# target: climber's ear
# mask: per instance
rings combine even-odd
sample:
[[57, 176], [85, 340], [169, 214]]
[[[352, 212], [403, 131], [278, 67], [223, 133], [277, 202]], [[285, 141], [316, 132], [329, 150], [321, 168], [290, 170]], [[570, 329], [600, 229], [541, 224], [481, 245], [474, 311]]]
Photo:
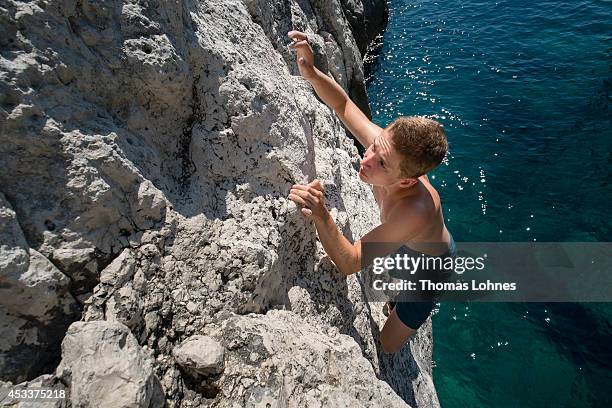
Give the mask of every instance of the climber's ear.
[[418, 182], [418, 178], [402, 178], [404, 179], [400, 180], [400, 187], [405, 188], [409, 188], [413, 186]]

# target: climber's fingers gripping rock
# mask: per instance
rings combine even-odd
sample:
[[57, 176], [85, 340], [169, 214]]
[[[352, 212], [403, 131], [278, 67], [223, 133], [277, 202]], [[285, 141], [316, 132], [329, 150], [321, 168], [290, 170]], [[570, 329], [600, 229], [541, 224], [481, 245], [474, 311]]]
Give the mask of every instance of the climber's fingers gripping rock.
[[323, 193], [324, 193], [324, 188], [320, 181], [321, 180], [316, 179], [315, 180], [308, 184], [308, 186], [310, 186], [318, 190]]
[[289, 31], [288, 36], [294, 41], [288, 47], [289, 49], [297, 51], [297, 60], [299, 71], [302, 77], [306, 79], [312, 78], [316, 76], [314, 65], [314, 57], [312, 49], [308, 41], [307, 35], [305, 33], [297, 31]]
[[301, 212], [306, 218], [310, 219], [314, 217], [322, 218], [326, 215], [327, 211], [325, 204], [324, 189], [318, 179], [306, 185], [294, 184], [291, 189], [288, 198], [297, 204], [301, 208]]

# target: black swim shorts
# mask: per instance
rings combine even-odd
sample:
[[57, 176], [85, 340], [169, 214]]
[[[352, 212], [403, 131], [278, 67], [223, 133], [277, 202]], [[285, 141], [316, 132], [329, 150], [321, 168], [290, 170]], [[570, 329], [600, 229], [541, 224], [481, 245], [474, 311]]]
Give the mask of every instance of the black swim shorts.
[[402, 323], [415, 330], [419, 328], [426, 320], [429, 316], [434, 307], [435, 303], [432, 301], [424, 301], [420, 302], [399, 302], [395, 303], [395, 312]]

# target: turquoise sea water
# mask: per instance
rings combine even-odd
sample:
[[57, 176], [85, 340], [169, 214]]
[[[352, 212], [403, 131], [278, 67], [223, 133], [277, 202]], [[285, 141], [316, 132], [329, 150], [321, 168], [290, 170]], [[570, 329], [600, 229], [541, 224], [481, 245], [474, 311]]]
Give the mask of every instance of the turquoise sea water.
[[[367, 83], [374, 121], [383, 127], [399, 115], [426, 115], [444, 123], [450, 143], [449, 160], [433, 173], [432, 180], [442, 198], [448, 228], [458, 241], [611, 241], [612, 163], [612, 1], [476, 1], [472, 0], [420, 1], [391, 0], [389, 25], [384, 35], [379, 57], [374, 61]], [[612, 407], [612, 305], [599, 303], [442, 303], [434, 317], [434, 379], [442, 407]]]

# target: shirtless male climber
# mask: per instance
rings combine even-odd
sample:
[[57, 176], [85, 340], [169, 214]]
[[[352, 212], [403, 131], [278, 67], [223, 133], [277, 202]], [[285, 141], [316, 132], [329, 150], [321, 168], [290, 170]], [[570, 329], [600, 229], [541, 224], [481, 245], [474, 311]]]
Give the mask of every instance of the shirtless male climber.
[[[374, 195], [379, 207], [381, 224], [352, 244], [340, 233], [325, 204], [323, 187], [318, 179], [306, 185], [293, 184], [288, 198], [296, 203], [304, 217], [313, 221], [324, 249], [339, 271], [347, 276], [362, 270], [362, 243], [394, 243], [396, 250], [402, 246], [417, 254], [423, 253], [429, 256], [454, 256], [454, 241], [445, 226], [439, 195], [429, 181], [426, 173], [437, 167], [446, 155], [448, 144], [443, 128], [438, 122], [422, 117], [400, 117], [383, 129], [370, 121], [337, 83], [314, 66], [313, 52], [304, 33], [291, 30], [288, 35], [293, 41], [288, 48], [297, 51], [297, 59], [300, 75], [313, 86], [318, 96], [335, 112], [346, 127], [367, 150], [362, 158], [359, 174], [361, 180], [373, 186]], [[397, 352], [427, 318], [433, 308], [434, 302], [392, 303], [386, 305], [391, 309], [380, 335], [381, 346], [385, 352]]]

